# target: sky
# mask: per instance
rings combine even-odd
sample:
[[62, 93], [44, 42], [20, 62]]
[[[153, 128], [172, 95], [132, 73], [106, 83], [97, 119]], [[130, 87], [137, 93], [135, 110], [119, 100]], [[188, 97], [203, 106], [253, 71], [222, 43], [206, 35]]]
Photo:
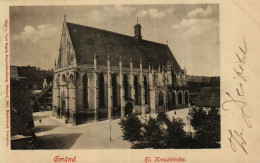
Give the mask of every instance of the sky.
[[36, 66], [46, 70], [54, 68], [54, 60], [58, 58], [59, 47], [63, 21], [66, 14], [66, 21], [73, 23], [94, 27], [131, 36], [134, 36], [134, 26], [138, 18], [138, 22], [142, 27], [142, 39], [167, 44], [183, 70], [185, 68], [188, 75], [219, 76], [220, 71], [219, 28], [219, 5], [203, 5], [197, 4], [195, 5], [133, 5], [79, 6], [16, 6], [10, 7], [10, 38], [11, 42], [10, 49], [10, 59], [11, 65], [22, 66]]

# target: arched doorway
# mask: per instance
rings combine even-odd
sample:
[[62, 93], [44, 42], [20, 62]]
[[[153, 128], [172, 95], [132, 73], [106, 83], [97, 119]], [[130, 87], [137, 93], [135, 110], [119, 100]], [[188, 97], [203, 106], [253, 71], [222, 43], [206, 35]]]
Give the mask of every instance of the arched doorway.
[[178, 95], [178, 104], [181, 105], [182, 105], [182, 100], [183, 102], [182, 96], [182, 92], [179, 92]]
[[133, 113], [133, 104], [130, 102], [128, 102], [125, 107], [125, 116], [127, 116]]

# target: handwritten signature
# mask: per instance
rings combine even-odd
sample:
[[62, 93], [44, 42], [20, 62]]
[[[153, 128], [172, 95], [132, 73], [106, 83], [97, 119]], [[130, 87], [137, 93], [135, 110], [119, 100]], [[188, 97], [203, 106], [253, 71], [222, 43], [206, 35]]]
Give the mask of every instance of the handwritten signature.
[[[226, 111], [228, 111], [232, 109], [225, 106], [230, 103], [232, 103], [236, 108], [240, 110], [245, 123], [246, 124], [248, 128], [252, 128], [252, 125], [247, 114], [246, 113], [245, 109], [247, 105], [247, 103], [246, 101], [238, 100], [239, 97], [241, 97], [245, 96], [245, 93], [243, 88], [243, 84], [247, 83], [247, 80], [244, 73], [244, 66], [246, 63], [247, 52], [248, 52], [247, 46], [245, 38], [243, 38], [243, 44], [244, 42], [243, 49], [240, 45], [239, 48], [239, 53], [235, 53], [236, 56], [239, 62], [238, 69], [234, 68], [233, 69], [236, 75], [237, 76], [233, 78], [236, 79], [238, 78], [241, 82], [240, 82], [238, 87], [235, 89], [236, 93], [236, 96], [231, 95], [229, 92], [225, 92], [226, 94], [230, 99], [222, 103], [222, 108]], [[241, 131], [240, 133], [235, 130], [229, 130], [230, 137], [228, 139], [230, 143], [231, 149], [235, 152], [237, 151], [235, 143], [237, 143], [243, 150], [247, 155], [248, 153], [244, 145], [246, 145], [246, 142], [243, 136], [243, 134]]]

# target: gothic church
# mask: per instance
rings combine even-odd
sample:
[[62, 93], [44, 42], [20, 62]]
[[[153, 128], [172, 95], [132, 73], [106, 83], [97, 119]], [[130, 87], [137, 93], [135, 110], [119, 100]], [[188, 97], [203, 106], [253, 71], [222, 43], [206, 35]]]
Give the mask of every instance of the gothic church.
[[58, 58], [57, 64], [55, 60], [55, 71], [53, 85], [53, 116], [64, 120], [65, 123], [70, 123], [73, 125], [104, 120], [108, 120], [123, 117], [133, 113], [138, 114], [146, 114], [182, 108], [189, 104], [189, 92], [187, 89], [184, 70], [182, 70], [169, 48], [168, 45], [145, 40], [141, 36], [141, 25], [137, 23], [134, 27], [134, 36], [129, 36], [104, 30], [86, 26], [70, 23], [64, 18]]

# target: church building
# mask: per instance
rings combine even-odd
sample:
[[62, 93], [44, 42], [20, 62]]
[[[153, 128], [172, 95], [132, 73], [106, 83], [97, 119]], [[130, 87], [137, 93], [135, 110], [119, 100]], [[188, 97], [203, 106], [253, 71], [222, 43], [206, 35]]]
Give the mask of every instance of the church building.
[[168, 46], [169, 45], [154, 42], [143, 39], [141, 33], [141, 25], [137, 23], [134, 27], [134, 36], [130, 36], [95, 28], [67, 22], [65, 17], [64, 20], [57, 63], [55, 62], [55, 70], [53, 82], [53, 116], [64, 120], [65, 123], [69, 123], [76, 125], [84, 123], [101, 121], [124, 117], [130, 114], [147, 114], [176, 109], [186, 107], [189, 103], [189, 92], [186, 85], [186, 75], [176, 60]]

